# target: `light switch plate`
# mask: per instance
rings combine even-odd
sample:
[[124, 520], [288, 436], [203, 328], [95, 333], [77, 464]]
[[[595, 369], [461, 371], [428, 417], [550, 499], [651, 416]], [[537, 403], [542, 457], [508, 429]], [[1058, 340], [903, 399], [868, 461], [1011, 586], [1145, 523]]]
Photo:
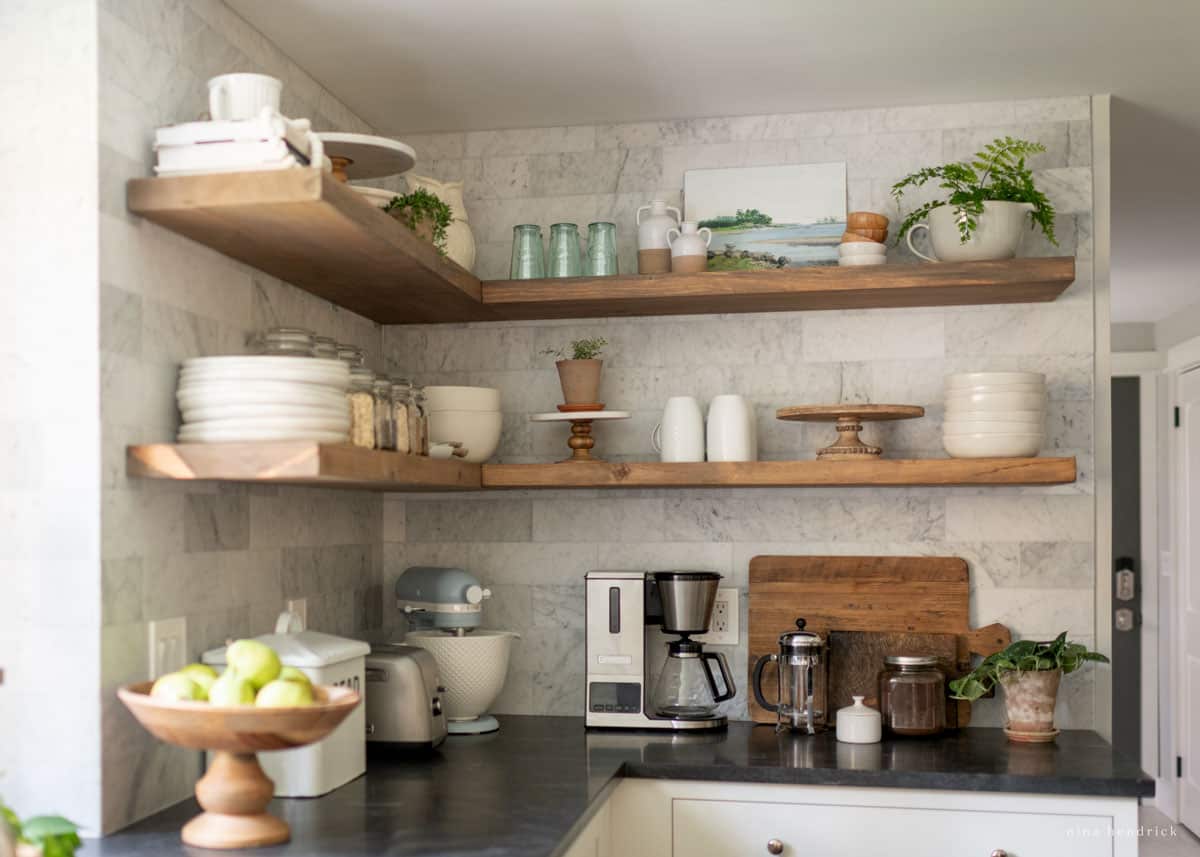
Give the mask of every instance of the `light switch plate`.
[[307, 613], [307, 603], [305, 598], [287, 600], [286, 605], [286, 609], [300, 620], [301, 625], [306, 629], [308, 628]]
[[709, 633], [694, 637], [698, 641], [711, 645], [737, 645], [739, 636], [739, 619], [738, 590], [734, 588], [721, 588], [717, 591]]
[[149, 675], [153, 679], [180, 669], [188, 663], [187, 629], [185, 616], [176, 618], [153, 621], [148, 624], [149, 634], [148, 646], [149, 656]]

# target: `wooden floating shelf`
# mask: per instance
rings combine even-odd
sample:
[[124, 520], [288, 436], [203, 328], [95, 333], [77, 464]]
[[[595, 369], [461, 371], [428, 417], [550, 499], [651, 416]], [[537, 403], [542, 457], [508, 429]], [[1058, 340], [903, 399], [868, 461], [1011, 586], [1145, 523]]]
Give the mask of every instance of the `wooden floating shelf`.
[[1075, 279], [1074, 257], [1032, 258], [987, 262], [890, 265], [874, 267], [806, 267], [777, 270], [484, 282], [448, 259], [352, 189], [313, 169], [293, 169], [130, 180], [127, 192], [128, 209], [163, 226], [377, 322], [395, 324], [626, 316], [972, 305], [1054, 301]]
[[348, 445], [332, 445], [307, 442], [259, 442], [219, 444], [152, 444], [127, 447], [127, 474], [133, 477], [180, 480], [212, 480], [280, 484], [291, 484], [387, 491], [437, 491], [478, 490], [481, 485], [480, 465], [453, 460], [434, 460], [426, 457], [364, 449]]
[[1075, 279], [1074, 257], [1053, 257], [984, 262], [841, 267], [808, 267], [763, 271], [741, 271], [533, 280], [485, 281], [482, 285], [483, 302], [504, 319], [553, 319], [595, 317], [944, 306], [1054, 301]]
[[619, 463], [484, 464], [482, 476], [484, 489], [547, 488], [627, 488], [867, 486], [1038, 485], [1068, 484], [1076, 481], [1076, 460], [1072, 458], [1049, 458], [927, 459], [917, 460], [883, 459], [871, 461], [788, 461], [668, 463], [651, 462]]

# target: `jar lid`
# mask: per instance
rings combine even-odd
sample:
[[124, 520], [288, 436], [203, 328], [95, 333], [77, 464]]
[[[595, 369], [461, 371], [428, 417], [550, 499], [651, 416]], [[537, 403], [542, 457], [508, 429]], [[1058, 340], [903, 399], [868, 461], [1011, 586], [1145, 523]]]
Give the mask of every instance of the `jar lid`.
[[350, 381], [351, 385], [361, 390], [363, 388], [372, 389], [375, 377], [375, 373], [368, 368], [361, 366], [355, 366], [350, 369]]
[[817, 633], [805, 630], [806, 622], [803, 618], [797, 618], [795, 622], [797, 630], [780, 635], [779, 640], [780, 648], [809, 651], [823, 648], [825, 643], [823, 638]]
[[364, 365], [365, 359], [365, 353], [362, 348], [351, 344], [337, 343], [336, 346], [338, 359], [347, 363], [352, 367], [356, 367]]
[[877, 710], [864, 704], [865, 696], [853, 696], [853, 705], [841, 708], [837, 711], [836, 718], [839, 722], [844, 718], [863, 718], [867, 720], [879, 720], [882, 714]]
[[889, 655], [884, 658], [885, 664], [891, 666], [926, 667], [935, 667], [939, 665], [938, 657], [930, 655]]

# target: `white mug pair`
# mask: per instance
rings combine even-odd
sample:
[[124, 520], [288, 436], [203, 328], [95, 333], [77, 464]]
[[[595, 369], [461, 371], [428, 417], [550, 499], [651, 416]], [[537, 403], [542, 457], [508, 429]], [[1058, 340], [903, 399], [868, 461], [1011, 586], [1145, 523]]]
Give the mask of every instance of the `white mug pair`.
[[282, 85], [282, 81], [267, 75], [248, 73], [235, 73], [217, 76], [208, 81], [210, 117], [214, 120], [244, 120], [257, 118], [265, 109], [270, 109], [273, 114], [279, 114]]
[[753, 461], [757, 459], [756, 419], [752, 405], [739, 394], [716, 395], [710, 404], [706, 422], [702, 414], [700, 406], [695, 397], [681, 396], [668, 398], [662, 422], [655, 426], [650, 440], [663, 462], [696, 462], [709, 461]]

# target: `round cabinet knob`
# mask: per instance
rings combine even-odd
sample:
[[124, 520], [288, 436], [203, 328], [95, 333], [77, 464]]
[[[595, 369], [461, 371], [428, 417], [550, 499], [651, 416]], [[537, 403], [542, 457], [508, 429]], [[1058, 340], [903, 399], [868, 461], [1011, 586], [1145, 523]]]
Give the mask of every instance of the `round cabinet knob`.
[[782, 854], [784, 850], [784, 846], [783, 842], [777, 839], [770, 839], [766, 846], [768, 853], [774, 855], [778, 855]]

